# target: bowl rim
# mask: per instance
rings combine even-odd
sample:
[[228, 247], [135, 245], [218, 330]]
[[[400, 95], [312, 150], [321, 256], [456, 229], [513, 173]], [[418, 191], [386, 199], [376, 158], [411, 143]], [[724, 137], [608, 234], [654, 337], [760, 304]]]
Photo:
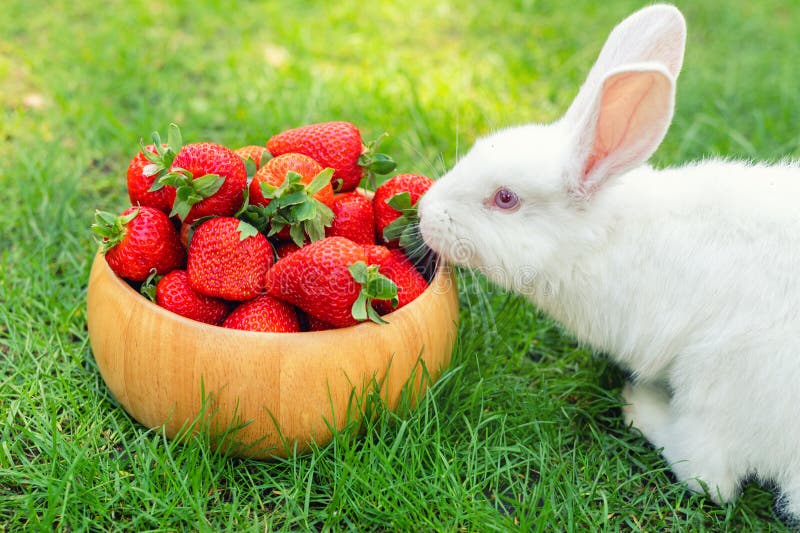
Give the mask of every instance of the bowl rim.
[[[416, 298], [401, 308], [382, 316], [389, 324], [379, 324], [366, 320], [360, 323], [342, 328], [333, 328], [325, 330], [313, 331], [285, 332], [266, 332], [236, 329], [202, 322], [183, 316], [160, 306], [136, 290], [126, 281], [115, 273], [108, 264], [102, 252], [99, 248], [93, 263], [101, 265], [104, 270], [105, 277], [111, 278], [116, 285], [121, 286], [122, 292], [128, 299], [133, 298], [137, 299], [137, 304], [143, 304], [149, 309], [160, 314], [166, 319], [173, 320], [193, 328], [213, 328], [233, 335], [252, 336], [290, 336], [295, 339], [299, 333], [306, 334], [331, 335], [355, 332], [359, 328], [365, 332], [370, 328], [379, 327], [383, 328], [391, 327], [392, 321], [387, 319], [393, 317], [402, 320], [405, 314], [412, 313], [416, 303], [431, 298], [435, 292], [447, 293], [455, 287], [455, 281], [451, 279], [449, 283], [444, 277], [453, 275], [451, 267], [442, 260], [439, 264], [433, 277], [428, 283], [427, 288]], [[437, 291], [442, 285], [450, 285], [445, 290]]]

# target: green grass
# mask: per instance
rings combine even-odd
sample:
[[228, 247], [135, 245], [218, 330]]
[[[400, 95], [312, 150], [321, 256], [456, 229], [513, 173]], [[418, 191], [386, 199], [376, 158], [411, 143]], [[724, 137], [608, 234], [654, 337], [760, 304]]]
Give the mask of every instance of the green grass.
[[[121, 209], [127, 201], [123, 173], [141, 138], [178, 121], [187, 141], [213, 140], [233, 146], [261, 142], [284, 127], [340, 118], [358, 123], [368, 139], [389, 131], [383, 149], [396, 157], [402, 171], [441, 175], [478, 136], [502, 125], [555, 119], [566, 108], [613, 24], [642, 4], [628, 0], [563, 2], [547, 0], [448, 2], [224, 2], [89, 2], [5, 1], [0, 35], [0, 530], [220, 530], [300, 529], [526, 531], [644, 530], [649, 531], [781, 531], [787, 527], [775, 515], [772, 493], [751, 483], [735, 506], [719, 507], [677, 485], [657, 452], [622, 425], [618, 395], [625, 376], [605, 360], [580, 347], [521, 299], [507, 295], [467, 272], [461, 275], [462, 320], [452, 366], [415, 410], [397, 415], [379, 410], [358, 439], [343, 435], [313, 453], [275, 462], [232, 459], [212, 452], [202, 435], [185, 445], [166, 441], [160, 430], [147, 430], [128, 417], [106, 390], [91, 354], [85, 323], [85, 289], [94, 245], [88, 228], [95, 208]], [[780, 1], [679, 1], [689, 21], [689, 44], [674, 125], [654, 160], [660, 166], [710, 155], [771, 159], [800, 155], [800, 92], [795, 81], [800, 7]]]

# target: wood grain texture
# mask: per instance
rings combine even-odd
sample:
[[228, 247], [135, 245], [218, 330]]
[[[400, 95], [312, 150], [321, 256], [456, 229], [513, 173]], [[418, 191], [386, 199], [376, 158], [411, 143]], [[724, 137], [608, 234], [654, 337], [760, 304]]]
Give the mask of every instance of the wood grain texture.
[[[147, 427], [163, 426], [168, 437], [173, 438], [194, 421], [203, 421], [192, 429], [206, 426], [212, 437], [220, 437], [218, 445], [231, 446], [234, 454], [259, 458], [282, 457], [296, 444], [299, 450], [307, 449], [312, 440], [321, 445], [332, 439], [329, 424], [338, 429], [359, 417], [358, 401], [365, 392], [375, 391], [374, 380], [380, 383], [381, 396], [392, 410], [396, 407], [405, 383], [409, 383], [413, 400], [425, 391], [421, 362], [433, 381], [448, 366], [455, 340], [458, 316], [458, 300], [454, 274], [447, 269], [440, 269], [428, 289], [412, 303], [384, 317], [390, 324], [363, 323], [349, 328], [317, 332], [291, 333], [263, 333], [234, 330], [199, 323], [176, 315], [150, 302], [113, 273], [100, 253], [94, 258], [88, 286], [87, 319], [91, 346], [101, 374], [114, 397], [132, 417]], [[227, 429], [245, 422], [232, 438], [224, 436]]]

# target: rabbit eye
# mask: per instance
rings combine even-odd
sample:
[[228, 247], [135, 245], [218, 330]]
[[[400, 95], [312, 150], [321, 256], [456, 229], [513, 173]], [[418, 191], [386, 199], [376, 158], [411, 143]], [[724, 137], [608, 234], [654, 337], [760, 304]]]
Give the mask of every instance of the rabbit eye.
[[516, 208], [519, 203], [519, 198], [517, 194], [511, 190], [503, 187], [497, 190], [494, 195], [494, 205], [499, 208], [505, 210], [510, 210]]

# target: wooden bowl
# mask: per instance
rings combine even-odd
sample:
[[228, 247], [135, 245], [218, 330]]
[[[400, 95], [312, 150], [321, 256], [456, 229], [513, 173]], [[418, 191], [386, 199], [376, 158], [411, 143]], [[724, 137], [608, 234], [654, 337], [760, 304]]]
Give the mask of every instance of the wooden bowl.
[[[307, 450], [312, 441], [322, 445], [330, 441], [334, 427], [337, 431], [363, 415], [360, 406], [365, 395], [378, 390], [389, 409], [395, 409], [405, 385], [412, 403], [449, 363], [456, 334], [458, 302], [455, 278], [448, 269], [439, 269], [426, 292], [404, 307], [384, 317], [390, 324], [363, 323], [352, 327], [319, 332], [285, 333], [248, 332], [212, 326], [181, 317], [150, 302], [113, 273], [103, 256], [98, 253], [93, 262], [88, 286], [87, 319], [91, 346], [101, 374], [112, 394], [131, 416], [147, 427], [164, 427], [168, 438], [204, 427], [218, 447], [223, 443], [232, 454], [259, 458], [284, 457], [294, 449]], [[426, 372], [430, 380], [421, 379]]]

